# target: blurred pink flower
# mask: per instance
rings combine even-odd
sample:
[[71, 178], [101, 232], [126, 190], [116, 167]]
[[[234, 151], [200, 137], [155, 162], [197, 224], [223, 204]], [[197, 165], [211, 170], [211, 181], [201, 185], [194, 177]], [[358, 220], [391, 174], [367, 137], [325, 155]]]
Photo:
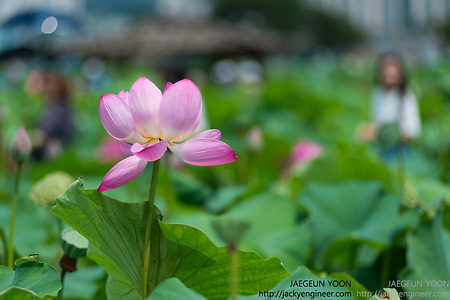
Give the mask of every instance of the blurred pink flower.
[[123, 158], [124, 154], [118, 141], [114, 139], [109, 136], [103, 138], [99, 147], [97, 150], [96, 154], [96, 158], [98, 162], [103, 163], [109, 163]]
[[101, 192], [113, 189], [123, 185], [136, 178], [144, 169], [149, 161], [155, 161], [161, 158], [168, 149], [188, 164], [203, 166], [219, 165], [235, 161], [237, 157], [234, 151], [226, 144], [220, 141], [221, 133], [218, 129], [207, 130], [186, 141], [193, 133], [201, 120], [202, 102], [200, 92], [195, 84], [187, 79], [167, 84], [163, 93], [147, 78], [141, 77], [132, 86], [129, 93], [121, 91], [118, 95], [106, 94], [101, 97], [99, 108], [100, 118], [105, 129], [111, 136], [120, 141], [121, 150], [129, 156], [119, 162], [106, 174], [97, 190]]
[[298, 142], [297, 142], [292, 151], [291, 156], [291, 161], [293, 165], [301, 165], [306, 163], [320, 156], [323, 151], [323, 149], [322, 145], [306, 140], [302, 140]]
[[253, 126], [249, 131], [247, 134], [247, 141], [250, 149], [254, 151], [258, 151], [262, 149], [264, 144], [263, 134], [260, 127], [256, 126]]
[[12, 158], [16, 161], [20, 163], [22, 162], [30, 156], [32, 148], [32, 146], [30, 138], [24, 126], [22, 126], [18, 131], [12, 141], [10, 145], [10, 153]]
[[33, 94], [37, 94], [43, 91], [44, 81], [44, 76], [43, 74], [40, 70], [36, 69], [32, 71], [31, 71], [26, 80], [25, 86], [28, 93]]

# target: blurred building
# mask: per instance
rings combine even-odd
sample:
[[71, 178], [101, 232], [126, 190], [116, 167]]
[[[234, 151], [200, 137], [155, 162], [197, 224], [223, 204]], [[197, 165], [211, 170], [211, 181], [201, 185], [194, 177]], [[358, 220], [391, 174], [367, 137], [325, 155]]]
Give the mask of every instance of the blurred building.
[[[60, 42], [77, 36], [90, 37], [106, 37], [128, 29], [141, 21], [152, 19], [175, 19], [179, 20], [208, 18], [212, 11], [212, 3], [208, 0], [149, 0], [145, 1], [139, 0], [64, 0], [0, 0], [0, 52], [11, 51], [25, 48], [36, 50], [48, 49], [55, 41]], [[55, 18], [47, 20], [50, 16]]]
[[[54, 42], [64, 43], [65, 39], [79, 36], [92, 39], [112, 37], [116, 34], [132, 31], [135, 25], [163, 19], [181, 21], [201, 21], [210, 20], [214, 10], [214, 0], [54, 0], [0, 0], [0, 52], [10, 51], [22, 47], [29, 47], [33, 49], [49, 49]], [[306, 2], [317, 8], [337, 13], [350, 20], [369, 34], [369, 45], [378, 50], [393, 49], [417, 55], [428, 54], [436, 50], [437, 44], [432, 33], [434, 26], [447, 18], [450, 13], [450, 0], [297, 0]], [[48, 28], [41, 27], [45, 19], [45, 12], [49, 16], [55, 13], [56, 21], [50, 22]], [[22, 14], [35, 11], [40, 13], [34, 16], [34, 23], [24, 18], [17, 18]], [[7, 23], [13, 18], [15, 22]]]
[[61, 13], [72, 15], [81, 15], [85, 12], [85, 8], [86, 0], [22, 0], [18, 1], [10, 0], [0, 0], [0, 24], [5, 22], [10, 18], [22, 12], [29, 12], [29, 11], [46, 9]]
[[397, 49], [415, 54], [431, 51], [437, 46], [432, 33], [434, 26], [438, 25], [445, 21], [450, 14], [450, 0], [338, 0], [306, 0], [312, 5], [322, 9], [331, 10], [350, 19], [355, 24], [369, 33], [370, 38], [370, 42], [376, 49]]

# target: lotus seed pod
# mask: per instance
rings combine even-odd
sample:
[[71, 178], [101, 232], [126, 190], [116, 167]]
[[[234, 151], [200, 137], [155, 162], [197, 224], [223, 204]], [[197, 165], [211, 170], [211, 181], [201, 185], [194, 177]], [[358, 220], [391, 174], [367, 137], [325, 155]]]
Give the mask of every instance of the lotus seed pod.
[[56, 171], [48, 174], [37, 182], [32, 188], [29, 194], [30, 199], [36, 204], [49, 205], [54, 205], [56, 201], [56, 198], [60, 195], [72, 184], [74, 180], [72, 176], [64, 172], [60, 171]]

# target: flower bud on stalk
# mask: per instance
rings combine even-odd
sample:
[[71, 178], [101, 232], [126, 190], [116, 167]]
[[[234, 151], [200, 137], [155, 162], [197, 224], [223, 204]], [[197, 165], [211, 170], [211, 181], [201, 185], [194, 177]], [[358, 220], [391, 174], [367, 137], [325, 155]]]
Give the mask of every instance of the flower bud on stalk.
[[23, 125], [18, 131], [12, 141], [10, 145], [10, 153], [13, 159], [19, 163], [21, 163], [29, 157], [31, 153], [32, 148], [31, 143], [31, 141], [27, 132], [24, 127]]
[[14, 233], [15, 219], [18, 201], [19, 188], [21, 171], [23, 162], [30, 156], [31, 152], [31, 141], [23, 125], [18, 131], [15, 136], [11, 143], [10, 148], [10, 152], [12, 157], [18, 164], [18, 169], [16, 174], [12, 204], [11, 212], [10, 231], [10, 236], [8, 251], [8, 266], [13, 269], [14, 265]]
[[263, 149], [264, 144], [264, 140], [262, 131], [260, 127], [256, 126], [253, 126], [249, 131], [247, 135], [247, 142], [249, 147], [251, 151], [258, 152]]

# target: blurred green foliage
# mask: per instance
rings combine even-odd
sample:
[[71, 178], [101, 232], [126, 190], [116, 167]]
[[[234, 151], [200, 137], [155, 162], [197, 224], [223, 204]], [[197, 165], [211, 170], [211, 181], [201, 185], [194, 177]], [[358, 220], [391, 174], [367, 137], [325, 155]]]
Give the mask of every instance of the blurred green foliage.
[[[181, 222], [200, 228], [216, 245], [224, 244], [211, 227], [211, 220], [218, 215], [240, 218], [251, 225], [239, 248], [256, 251], [264, 257], [279, 256], [288, 271], [306, 273], [305, 269], [295, 271], [298, 266], [305, 266], [317, 272], [346, 271], [369, 289], [379, 289], [386, 286], [386, 281], [403, 278], [426, 279], [421, 270], [429, 268], [428, 257], [417, 258], [425, 249], [420, 245], [437, 244], [430, 234], [438, 234], [444, 238], [433, 256], [440, 257], [448, 247], [448, 212], [450, 172], [450, 62], [442, 60], [425, 64], [413, 63], [409, 68], [411, 87], [418, 97], [423, 127], [422, 136], [411, 145], [411, 152], [406, 161], [406, 189], [399, 188], [397, 161], [386, 162], [380, 159], [375, 145], [358, 140], [355, 131], [359, 124], [370, 120], [369, 105], [373, 81], [373, 60], [352, 55], [342, 57], [316, 56], [309, 60], [292, 57], [274, 57], [263, 62], [264, 76], [262, 81], [249, 83], [239, 81], [221, 85], [208, 79], [198, 82], [211, 127], [222, 130], [222, 139], [236, 151], [239, 159], [233, 164], [211, 167], [179, 166], [168, 159], [163, 161], [158, 184], [156, 205], [163, 211], [164, 221], [170, 223]], [[142, 64], [107, 62], [106, 73], [111, 79], [93, 89], [87, 88], [80, 74], [72, 75], [69, 80], [74, 84], [71, 103], [77, 122], [77, 137], [71, 146], [58, 157], [40, 163], [31, 161], [26, 164], [18, 211], [16, 245], [17, 256], [39, 253], [44, 261], [55, 266], [61, 252], [58, 247], [58, 224], [47, 207], [35, 205], [27, 196], [33, 185], [49, 173], [60, 170], [76, 178], [82, 176], [87, 188], [96, 188], [105, 174], [119, 159], [99, 162], [99, 147], [107, 135], [98, 116], [98, 105], [101, 94], [127, 90], [139, 76], [147, 76], [161, 88], [166, 84], [159, 75]], [[7, 145], [18, 128], [23, 124], [29, 129], [34, 127], [46, 108], [41, 96], [27, 94], [21, 81], [7, 85], [0, 98], [0, 108], [3, 112], [0, 121], [1, 150], [0, 179], [0, 227], [8, 229], [10, 204], [15, 166], [6, 152]], [[80, 271], [67, 276], [89, 279], [77, 281], [78, 288], [72, 288], [67, 282], [67, 299], [104, 299], [106, 276], [90, 259], [80, 259]], [[323, 144], [324, 152], [320, 157], [297, 170], [292, 171], [290, 156], [293, 145], [302, 138]], [[126, 202], [147, 200], [150, 172], [146, 169], [137, 179], [122, 187], [104, 194]], [[261, 129], [264, 142], [262, 149], [256, 151], [249, 146], [247, 132], [255, 125]], [[430, 270], [432, 276], [438, 276], [447, 270], [443, 266]], [[80, 295], [81, 286], [90, 292]], [[379, 228], [386, 228], [380, 238]], [[320, 209], [319, 203], [329, 210]], [[394, 261], [393, 254], [401, 258]], [[168, 168], [169, 163], [178, 166]]]

